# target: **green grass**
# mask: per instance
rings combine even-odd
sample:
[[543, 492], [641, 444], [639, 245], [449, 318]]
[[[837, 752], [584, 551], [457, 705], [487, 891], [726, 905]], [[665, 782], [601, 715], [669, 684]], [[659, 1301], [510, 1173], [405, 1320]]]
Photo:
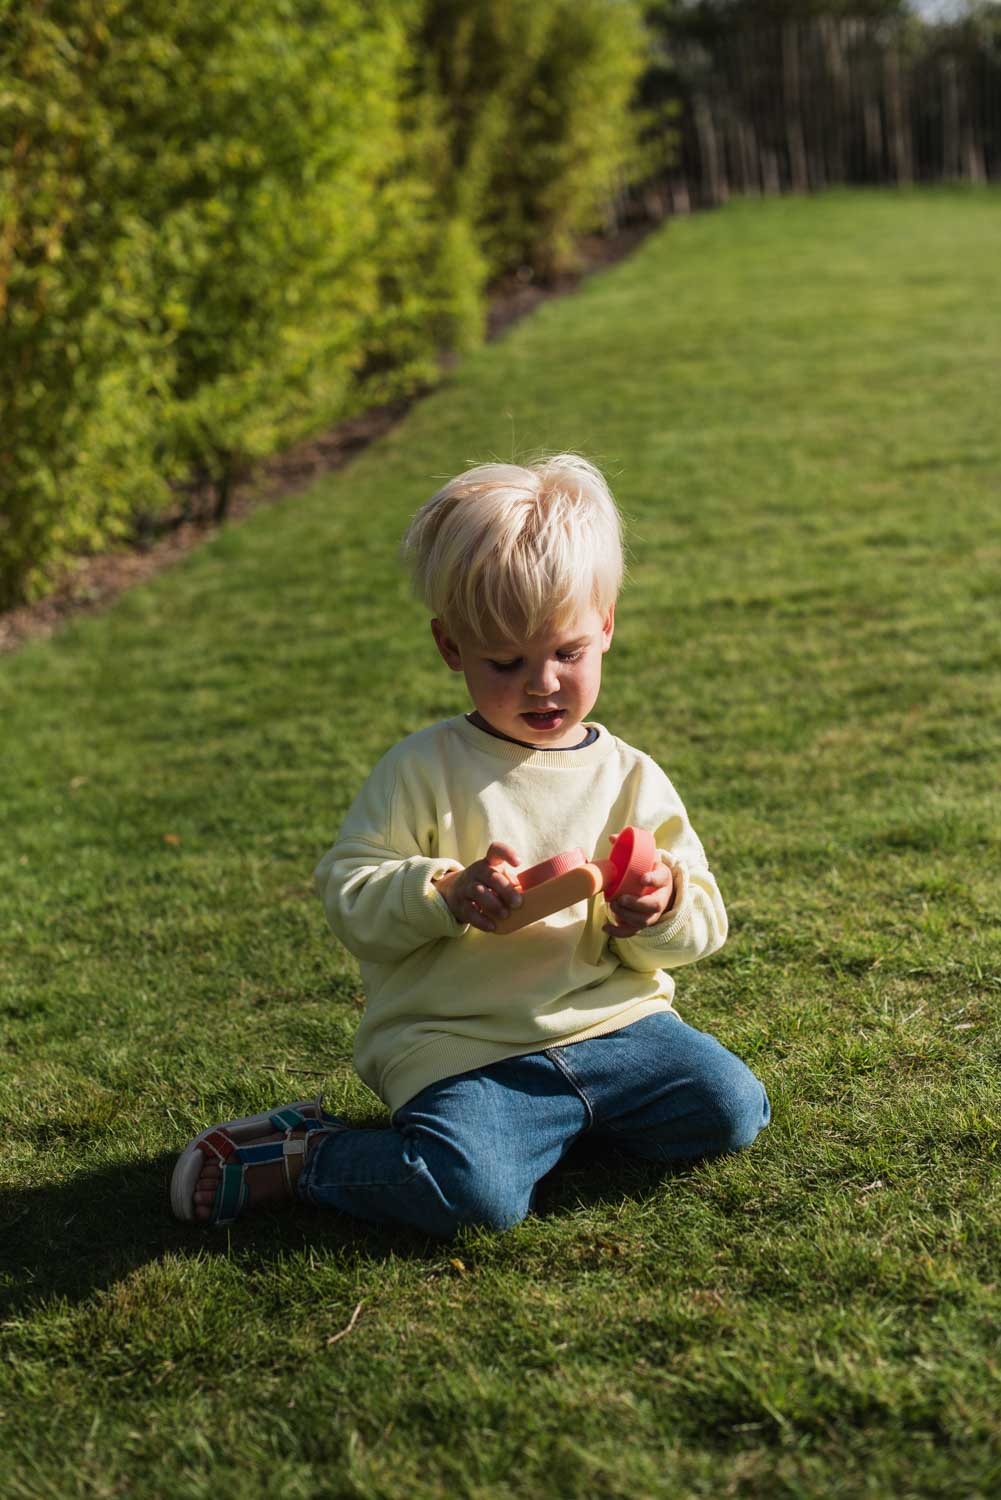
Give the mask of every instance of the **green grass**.
[[[3, 1247], [0, 1262], [0, 1493], [12, 1500], [102, 1496], [618, 1500], [687, 1496], [992, 1496], [1001, 1485], [999, 1442], [998, 934], [1001, 425], [1001, 200], [996, 192], [939, 191], [748, 203], [670, 225], [625, 262], [485, 348], [348, 470], [224, 535], [168, 574], [1, 664], [4, 831], [0, 847]], [[441, 478], [474, 461], [569, 446], [605, 464], [631, 524], [631, 573], [597, 716], [669, 769], [710, 852], [732, 919], [723, 953], [679, 977], [679, 1010], [749, 1060], [772, 1094], [774, 1124], [748, 1153], [670, 1175], [578, 1151], [548, 1184], [540, 1213], [506, 1235], [471, 1234], [452, 1247], [301, 1210], [206, 1234], [173, 1223], [165, 1194], [173, 1153], [204, 1124], [323, 1089], [331, 1106], [361, 1122], [383, 1118], [349, 1063], [360, 1000], [356, 967], [326, 933], [310, 873], [373, 758], [409, 730], [464, 707], [394, 561], [405, 521]]]

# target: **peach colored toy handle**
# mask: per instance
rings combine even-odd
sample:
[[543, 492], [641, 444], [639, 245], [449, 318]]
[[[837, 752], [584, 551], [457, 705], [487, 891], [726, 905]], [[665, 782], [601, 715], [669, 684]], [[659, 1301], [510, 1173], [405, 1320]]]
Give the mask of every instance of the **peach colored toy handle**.
[[523, 896], [523, 904], [499, 921], [495, 931], [499, 935], [509, 934], [592, 896], [603, 889], [608, 900], [620, 894], [641, 895], [653, 889], [641, 878], [658, 863], [658, 854], [653, 836], [640, 828], [628, 827], [613, 839], [609, 857], [588, 861], [582, 849], [569, 850], [515, 873]]
[[602, 889], [604, 873], [597, 863], [586, 862], [575, 865], [552, 878], [523, 890], [521, 906], [510, 911], [506, 917], [499, 919], [494, 932], [498, 935], [511, 934], [544, 918], [590, 898]]

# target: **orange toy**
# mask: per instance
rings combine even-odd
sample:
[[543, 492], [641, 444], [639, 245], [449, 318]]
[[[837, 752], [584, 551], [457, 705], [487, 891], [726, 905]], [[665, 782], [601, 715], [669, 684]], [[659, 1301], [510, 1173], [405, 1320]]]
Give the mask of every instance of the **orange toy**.
[[644, 883], [641, 877], [658, 863], [658, 855], [653, 835], [637, 827], [628, 827], [613, 839], [610, 857], [588, 861], [582, 849], [569, 850], [515, 874], [523, 898], [522, 905], [497, 922], [496, 934], [509, 934], [602, 891], [609, 902], [618, 894], [642, 895], [655, 888]]

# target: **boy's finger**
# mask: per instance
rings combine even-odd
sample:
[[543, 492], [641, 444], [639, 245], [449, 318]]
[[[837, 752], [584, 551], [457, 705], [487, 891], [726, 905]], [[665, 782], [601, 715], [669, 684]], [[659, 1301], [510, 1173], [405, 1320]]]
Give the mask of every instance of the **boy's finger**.
[[[499, 909], [500, 914], [506, 915], [509, 907], [521, 905], [522, 899], [518, 887], [496, 866], [483, 866], [479, 886], [473, 888], [489, 890], [505, 905]], [[479, 896], [474, 894], [474, 899], [479, 900]]]
[[495, 916], [507, 916], [507, 908], [497, 892], [489, 885], [485, 883], [479, 883], [473, 888], [472, 899], [477, 905], [488, 913]]
[[634, 935], [638, 929], [636, 926], [619, 924], [619, 925], [606, 924], [602, 930], [611, 936], [627, 938]]
[[512, 908], [522, 906], [522, 896], [511, 875], [500, 867], [505, 864], [515, 867], [520, 863], [519, 856], [510, 846], [499, 842], [495, 842], [490, 845], [483, 862], [487, 866], [482, 879]]
[[485, 859], [488, 864], [495, 865], [506, 863], [516, 868], [520, 863], [519, 856], [510, 846], [501, 842], [492, 842], [487, 851]]
[[620, 918], [632, 915], [633, 911], [648, 909], [652, 898], [645, 898], [629, 896], [621, 896], [610, 903], [610, 909]]
[[463, 902], [463, 913], [462, 920], [480, 930], [491, 932], [496, 930], [496, 925], [487, 913], [482, 910], [479, 903], [481, 898], [477, 896], [469, 896]]
[[506, 905], [504, 909], [520, 907], [523, 903], [523, 897], [517, 886], [510, 882], [506, 882], [495, 888]]
[[655, 898], [634, 898], [624, 897], [621, 902], [611, 903], [609, 908], [618, 923], [633, 929], [650, 923], [652, 919], [660, 919], [661, 905]]
[[621, 911], [627, 914], [638, 913], [649, 914], [660, 909], [661, 901], [656, 895], [652, 895], [637, 897], [621, 897], [621, 903], [613, 903], [613, 907], [621, 905]]

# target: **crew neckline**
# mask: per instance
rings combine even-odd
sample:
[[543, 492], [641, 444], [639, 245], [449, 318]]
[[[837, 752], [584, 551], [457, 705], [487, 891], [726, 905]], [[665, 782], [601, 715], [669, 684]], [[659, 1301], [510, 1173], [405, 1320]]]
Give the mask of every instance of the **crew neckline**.
[[467, 722], [491, 736], [524, 749], [535, 750], [548, 756], [557, 753], [557, 749], [572, 753], [588, 748], [595, 743], [598, 737], [597, 726], [582, 721], [581, 727], [585, 729], [585, 737], [574, 745], [563, 747], [534, 746], [526, 742], [520, 742], [489, 725], [484, 719], [482, 723], [476, 723], [474, 715], [468, 713], [465, 717]]
[[[579, 770], [603, 760], [613, 751], [614, 738], [605, 727], [596, 721], [584, 721], [584, 728], [597, 730], [597, 738], [588, 745], [563, 749], [538, 749], [489, 732], [472, 723], [464, 714], [448, 721], [450, 727], [475, 749], [509, 764], [534, 768], [550, 768], [560, 770]], [[579, 752], [583, 749], [588, 750], [586, 757]]]

